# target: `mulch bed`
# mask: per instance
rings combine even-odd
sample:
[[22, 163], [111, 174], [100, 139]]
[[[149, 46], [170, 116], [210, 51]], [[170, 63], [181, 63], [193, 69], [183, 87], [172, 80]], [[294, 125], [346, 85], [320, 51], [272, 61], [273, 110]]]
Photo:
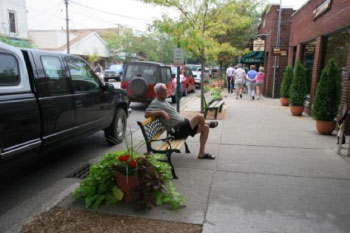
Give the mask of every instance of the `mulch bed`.
[[138, 217], [134, 217], [102, 213], [95, 211], [90, 211], [78, 209], [55, 207], [50, 210], [42, 213], [35, 217], [33, 221], [22, 227], [20, 233], [54, 233], [61, 232], [68, 233], [85, 232], [98, 233], [102, 232], [107, 233], [111, 232], [125, 233], [123, 232], [138, 233], [152, 233], [157, 232], [161, 233], [165, 232], [188, 233], [198, 233], [202, 231], [202, 226], [191, 224], [149, 219]]

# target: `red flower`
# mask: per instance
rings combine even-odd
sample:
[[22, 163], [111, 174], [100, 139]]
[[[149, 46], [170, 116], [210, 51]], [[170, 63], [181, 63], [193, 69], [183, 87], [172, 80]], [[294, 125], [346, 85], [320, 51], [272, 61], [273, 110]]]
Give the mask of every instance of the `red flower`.
[[135, 168], [137, 164], [136, 160], [132, 160], [129, 162], [129, 166], [132, 168]]
[[128, 162], [127, 161], [129, 160], [130, 156], [131, 155], [125, 155], [123, 156], [119, 156], [119, 160], [122, 161]]

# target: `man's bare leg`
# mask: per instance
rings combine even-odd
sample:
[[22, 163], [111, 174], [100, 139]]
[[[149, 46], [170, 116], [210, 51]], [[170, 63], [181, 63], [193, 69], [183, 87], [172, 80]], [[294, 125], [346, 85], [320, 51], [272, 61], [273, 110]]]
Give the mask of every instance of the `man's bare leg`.
[[201, 157], [205, 155], [206, 154], [205, 150], [205, 146], [208, 138], [209, 131], [209, 127], [206, 123], [205, 125], [199, 127], [197, 132], [200, 133], [200, 148], [198, 156]]
[[204, 126], [205, 124], [205, 120], [203, 116], [204, 115], [198, 114], [197, 113], [194, 117], [189, 120], [190, 121], [190, 125], [193, 130], [198, 124], [199, 128], [200, 126]]

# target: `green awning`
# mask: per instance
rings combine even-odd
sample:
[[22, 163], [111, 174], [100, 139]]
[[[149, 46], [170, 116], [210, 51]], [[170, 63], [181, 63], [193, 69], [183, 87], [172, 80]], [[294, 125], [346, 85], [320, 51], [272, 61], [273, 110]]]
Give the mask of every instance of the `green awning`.
[[250, 64], [263, 63], [264, 63], [264, 51], [254, 51], [244, 55], [240, 60], [240, 63]]

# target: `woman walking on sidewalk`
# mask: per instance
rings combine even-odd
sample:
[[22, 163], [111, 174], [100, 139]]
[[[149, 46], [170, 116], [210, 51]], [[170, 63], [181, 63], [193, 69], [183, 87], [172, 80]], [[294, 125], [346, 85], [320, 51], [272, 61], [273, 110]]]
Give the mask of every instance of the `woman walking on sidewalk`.
[[260, 66], [262, 67], [259, 67], [259, 71], [256, 76], [256, 84], [257, 100], [259, 100], [261, 98], [262, 92], [263, 89], [265, 76], [264, 71], [264, 67]]
[[248, 93], [249, 95], [252, 99], [253, 101], [255, 98], [256, 80], [256, 77], [257, 73], [255, 69], [256, 68], [255, 65], [251, 65], [250, 68], [250, 69], [247, 74], [247, 80], [246, 85], [247, 83]]

